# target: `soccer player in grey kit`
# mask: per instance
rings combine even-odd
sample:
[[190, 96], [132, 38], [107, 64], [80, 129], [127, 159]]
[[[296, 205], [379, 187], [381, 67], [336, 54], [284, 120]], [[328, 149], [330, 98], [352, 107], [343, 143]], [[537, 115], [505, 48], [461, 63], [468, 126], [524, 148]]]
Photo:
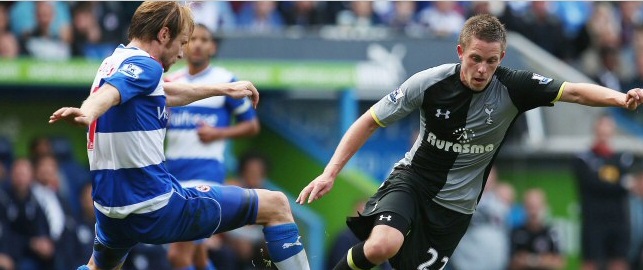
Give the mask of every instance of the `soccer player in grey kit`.
[[500, 66], [506, 47], [506, 30], [496, 17], [489, 15], [477, 15], [467, 20], [458, 40], [457, 51], [461, 63], [447, 64], [424, 70], [412, 76], [398, 88], [375, 104], [352, 125], [341, 140], [334, 154], [322, 173], [304, 188], [297, 199], [300, 204], [317, 200], [330, 191], [338, 174], [348, 161], [379, 127], [385, 127], [418, 109], [420, 113], [420, 133], [413, 146], [397, 164], [387, 179], [367, 203], [363, 212], [357, 217], [348, 219], [347, 224], [362, 241], [349, 250], [345, 260], [340, 261], [334, 269], [369, 269], [388, 260], [395, 269], [443, 269], [465, 231], [475, 210], [494, 160], [512, 123], [521, 113], [540, 106], [551, 106], [558, 101], [576, 103], [591, 106], [609, 106], [636, 109], [643, 99], [643, 89], [633, 89], [625, 93], [593, 84], [564, 82], [527, 71], [515, 70]]

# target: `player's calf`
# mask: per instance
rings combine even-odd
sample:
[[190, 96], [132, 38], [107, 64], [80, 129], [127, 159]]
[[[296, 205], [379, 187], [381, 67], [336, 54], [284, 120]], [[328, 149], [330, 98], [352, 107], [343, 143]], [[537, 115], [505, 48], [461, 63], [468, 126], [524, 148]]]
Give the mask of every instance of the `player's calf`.
[[301, 241], [297, 225], [294, 222], [287, 197], [283, 193], [279, 192], [263, 190], [257, 190], [257, 194], [259, 199], [259, 209], [257, 217], [257, 223], [264, 225], [263, 231], [269, 253], [276, 266], [280, 269], [297, 269], [308, 270], [309, 266], [304, 247]]

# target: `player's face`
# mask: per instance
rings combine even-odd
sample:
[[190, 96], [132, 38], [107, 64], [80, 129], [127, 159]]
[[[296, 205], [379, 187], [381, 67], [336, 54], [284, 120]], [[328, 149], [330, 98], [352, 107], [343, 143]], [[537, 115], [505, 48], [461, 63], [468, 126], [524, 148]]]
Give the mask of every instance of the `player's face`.
[[185, 46], [188, 42], [189, 39], [187, 31], [184, 30], [175, 38], [169, 42], [164, 46], [165, 48], [164, 52], [160, 55], [160, 62], [162, 63], [163, 67], [166, 72], [170, 69], [170, 67], [180, 59], [183, 58], [183, 51]]
[[458, 55], [462, 63], [461, 64], [460, 79], [464, 85], [475, 91], [482, 91], [487, 86], [505, 54], [502, 48], [501, 42], [488, 42], [472, 37], [467, 47], [465, 48], [461, 45], [457, 46]]
[[195, 66], [200, 66], [204, 65], [208, 63], [215, 52], [215, 42], [213, 41], [212, 36], [207, 29], [197, 26], [194, 30], [191, 37], [186, 50], [186, 58], [189, 64]]

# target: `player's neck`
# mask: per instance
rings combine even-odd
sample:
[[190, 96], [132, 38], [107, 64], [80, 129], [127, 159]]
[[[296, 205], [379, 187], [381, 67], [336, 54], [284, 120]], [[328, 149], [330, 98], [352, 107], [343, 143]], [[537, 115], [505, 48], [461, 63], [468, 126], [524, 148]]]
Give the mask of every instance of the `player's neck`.
[[156, 59], [159, 59], [161, 54], [161, 50], [160, 45], [156, 44], [156, 46], [155, 47], [154, 41], [150, 42], [144, 42], [140, 40], [136, 39], [134, 39], [125, 47], [135, 47], [140, 49], [146, 52], [151, 56]]
[[200, 73], [205, 70], [209, 67], [209, 64], [206, 63], [201, 65], [196, 65], [188, 64], [188, 73], [191, 75], [195, 75]]

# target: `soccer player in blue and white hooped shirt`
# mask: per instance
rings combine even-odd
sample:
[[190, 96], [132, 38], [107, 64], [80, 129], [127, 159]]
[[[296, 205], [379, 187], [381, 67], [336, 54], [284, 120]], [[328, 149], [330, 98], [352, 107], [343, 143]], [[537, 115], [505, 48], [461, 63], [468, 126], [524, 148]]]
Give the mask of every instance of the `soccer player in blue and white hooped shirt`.
[[[200, 185], [222, 184], [225, 179], [226, 171], [224, 160], [224, 153], [228, 138], [235, 138], [256, 135], [260, 128], [256, 113], [249, 99], [235, 99], [223, 96], [216, 96], [194, 102], [185, 106], [170, 108], [169, 123], [166, 137], [167, 141], [166, 154], [168, 171], [178, 179], [183, 187], [194, 187]], [[236, 81], [234, 74], [223, 68], [210, 65], [211, 58], [216, 54], [218, 47], [218, 41], [206, 26], [202, 24], [197, 24], [191, 36], [186, 52], [187, 67], [180, 70], [166, 77], [166, 81], [186, 83], [202, 83], [207, 84], [232, 82]], [[193, 268], [210, 270], [215, 268], [208, 259], [207, 250], [202, 240], [195, 241], [172, 243], [169, 249], [168, 258], [174, 269], [189, 269]], [[234, 119], [236, 124], [231, 124]]]
[[182, 106], [208, 97], [225, 95], [235, 98], [250, 97], [255, 107], [260, 96], [252, 83], [245, 81], [205, 85], [174, 83], [162, 83], [162, 73], [183, 56], [183, 47], [188, 43], [194, 24], [190, 10], [177, 2], [149, 2], [141, 3], [133, 16], [129, 30], [130, 43], [126, 46], [121, 45], [101, 64], [89, 95], [80, 108], [64, 107], [57, 110], [50, 117], [49, 123], [65, 120], [75, 124], [88, 127], [88, 153], [93, 184], [92, 192], [96, 217], [96, 236], [93, 254], [88, 263], [78, 269], [119, 269], [130, 249], [138, 243], [160, 244], [200, 239], [249, 224], [264, 225], [264, 233], [271, 259], [279, 269], [310, 269], [286, 196], [282, 193], [265, 190], [234, 187], [202, 185], [194, 188], [183, 188], [165, 166], [163, 146], [168, 116], [166, 107]]

